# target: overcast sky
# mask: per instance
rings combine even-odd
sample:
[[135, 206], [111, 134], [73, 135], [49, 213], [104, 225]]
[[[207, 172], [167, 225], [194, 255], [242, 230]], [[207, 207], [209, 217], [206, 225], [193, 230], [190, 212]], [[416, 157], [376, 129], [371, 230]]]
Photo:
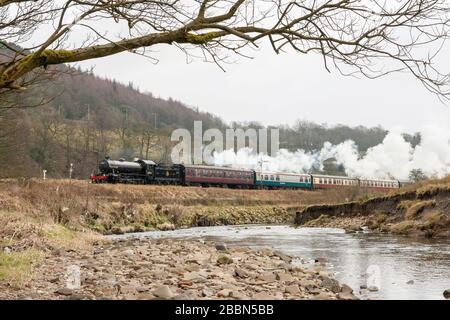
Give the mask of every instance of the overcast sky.
[[171, 97], [187, 104], [220, 116], [226, 121], [258, 121], [264, 124], [293, 124], [296, 119], [312, 120], [319, 123], [375, 126], [380, 125], [387, 128], [402, 126], [406, 132], [414, 132], [426, 124], [439, 124], [450, 127], [450, 105], [441, 102], [409, 74], [397, 74], [373, 80], [344, 77], [336, 72], [328, 73], [324, 68], [320, 56], [289, 53], [278, 55], [267, 48], [254, 53], [254, 60], [242, 58], [236, 63], [225, 66], [226, 73], [219, 69], [216, 65], [198, 60], [188, 64], [183, 53], [173, 46], [163, 45], [153, 48], [154, 56], [159, 59], [159, 63], [155, 64], [143, 57], [127, 53], [105, 58], [83, 62], [82, 67], [95, 67], [94, 72], [98, 75], [119, 80], [124, 83], [131, 81], [143, 91], [150, 91], [156, 96], [166, 98]]

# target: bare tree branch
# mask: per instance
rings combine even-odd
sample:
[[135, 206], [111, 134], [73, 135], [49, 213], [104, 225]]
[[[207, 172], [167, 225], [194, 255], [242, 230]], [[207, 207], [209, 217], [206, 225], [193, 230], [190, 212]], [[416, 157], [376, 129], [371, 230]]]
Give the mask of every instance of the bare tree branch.
[[[63, 63], [70, 63], [108, 56], [126, 51], [145, 54], [145, 49], [158, 44], [175, 44], [183, 50], [193, 46], [205, 51], [205, 58], [219, 65], [224, 59], [223, 55], [228, 49], [231, 53], [246, 56], [246, 47], [257, 46], [266, 38], [276, 53], [282, 53], [289, 48], [301, 54], [314, 53], [321, 55], [327, 70], [332, 66], [345, 75], [359, 74], [373, 79], [393, 72], [407, 71], [419, 80], [427, 89], [443, 98], [449, 98], [449, 73], [438, 64], [440, 52], [449, 36], [450, 6], [447, 0], [401, 0], [395, 1], [365, 0], [203, 0], [199, 2], [192, 0], [71, 0], [63, 1], [37, 0], [33, 1], [11, 0], [0, 0], [0, 44], [9, 49], [10, 55], [0, 59], [0, 93], [25, 87], [17, 83], [24, 77], [35, 70]], [[43, 25], [53, 22], [53, 29], [41, 43], [27, 46]], [[120, 25], [127, 30], [127, 35], [111, 36], [107, 29], [112, 23]], [[88, 42], [80, 44], [75, 39], [84, 31]], [[14, 49], [12, 43], [28, 50]], [[74, 43], [73, 48], [68, 47], [68, 43]]]

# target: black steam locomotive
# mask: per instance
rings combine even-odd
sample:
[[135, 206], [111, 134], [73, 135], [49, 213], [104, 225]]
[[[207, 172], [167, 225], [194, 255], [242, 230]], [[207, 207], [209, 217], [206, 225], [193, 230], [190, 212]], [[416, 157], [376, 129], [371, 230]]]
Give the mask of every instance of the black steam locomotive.
[[90, 178], [93, 183], [122, 183], [145, 184], [179, 184], [183, 175], [183, 166], [177, 165], [158, 165], [154, 162], [150, 160], [137, 159], [134, 161], [125, 161], [124, 159], [116, 160], [112, 160], [107, 157], [99, 162], [99, 173], [90, 176]]

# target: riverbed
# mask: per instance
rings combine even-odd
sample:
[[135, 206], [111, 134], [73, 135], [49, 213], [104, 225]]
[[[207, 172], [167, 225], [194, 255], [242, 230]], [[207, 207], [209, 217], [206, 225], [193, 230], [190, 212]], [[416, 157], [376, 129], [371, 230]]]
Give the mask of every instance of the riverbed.
[[[201, 227], [168, 231], [157, 231], [116, 236], [112, 238], [141, 237], [188, 239], [202, 239], [206, 241], [223, 242], [230, 246], [247, 246], [251, 248], [270, 248], [291, 255], [294, 259], [293, 263], [307, 266], [320, 263], [329, 271], [333, 272], [337, 280], [352, 287], [356, 295], [363, 299], [443, 299], [443, 291], [450, 288], [450, 240], [444, 239], [416, 239], [386, 234], [368, 233], [346, 234], [342, 229], [324, 228], [296, 228], [289, 226], [276, 226], [249, 225], [245, 226], [231, 226]], [[377, 291], [368, 291], [365, 287], [370, 288]]]

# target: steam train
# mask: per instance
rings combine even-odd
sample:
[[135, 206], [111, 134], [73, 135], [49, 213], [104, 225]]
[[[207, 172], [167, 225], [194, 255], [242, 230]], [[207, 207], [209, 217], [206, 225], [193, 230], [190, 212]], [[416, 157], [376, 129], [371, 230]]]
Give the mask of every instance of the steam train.
[[353, 187], [371, 188], [382, 190], [387, 190], [399, 188], [408, 183], [397, 180], [365, 179], [352, 178], [344, 176], [319, 175], [313, 174], [258, 171], [247, 169], [237, 169], [225, 167], [174, 164], [170, 165], [158, 164], [150, 160], [137, 159], [133, 161], [117, 160], [112, 160], [107, 157], [99, 162], [99, 172], [90, 176], [91, 183], [114, 183], [151, 184], [182, 185], [187, 186], [222, 187], [248, 189], [281, 189], [285, 188], [294, 189], [319, 189]]

